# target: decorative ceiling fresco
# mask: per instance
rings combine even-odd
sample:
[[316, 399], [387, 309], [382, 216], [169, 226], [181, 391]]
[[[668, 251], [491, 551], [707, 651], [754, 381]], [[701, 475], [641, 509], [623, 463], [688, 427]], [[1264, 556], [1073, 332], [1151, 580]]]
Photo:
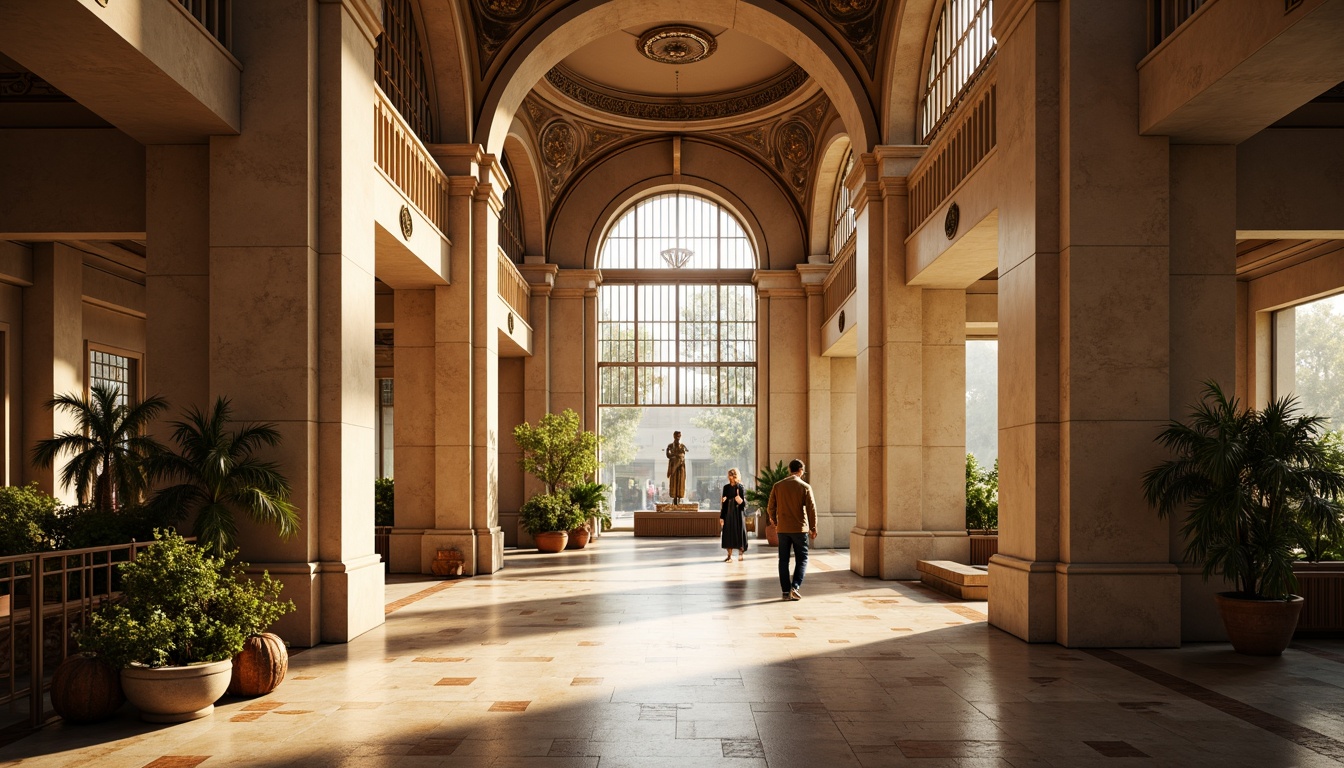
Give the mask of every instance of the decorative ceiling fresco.
[[[739, 149], [758, 163], [772, 170], [799, 205], [805, 205], [816, 169], [818, 137], [833, 114], [832, 105], [823, 92], [818, 92], [802, 104], [782, 114], [737, 126], [678, 131], [683, 135], [710, 137]], [[563, 106], [555, 104], [533, 91], [524, 101], [526, 120], [539, 151], [548, 202], [555, 202], [578, 172], [628, 142], [651, 133], [607, 125], [591, 118], [578, 116]]]
[[808, 74], [800, 67], [794, 66], [767, 81], [736, 93], [710, 97], [662, 98], [635, 98], [586, 79], [559, 65], [546, 74], [546, 81], [562, 94], [574, 101], [596, 110], [624, 117], [648, 120], [683, 121], [718, 119], [749, 113], [769, 106], [792, 94], [808, 82]]
[[[793, 3], [814, 11], [835, 39], [849, 48], [853, 56], [862, 63], [870, 80], [874, 78], [881, 45], [884, 11], [888, 5], [897, 5], [883, 0], [793, 0]], [[538, 21], [547, 9], [563, 7], [569, 0], [466, 0], [474, 26], [478, 72], [483, 81], [500, 54], [519, 38], [535, 15]], [[693, 55], [689, 49], [684, 51], [673, 46], [672, 55]], [[650, 51], [659, 50], [658, 41], [652, 41]]]

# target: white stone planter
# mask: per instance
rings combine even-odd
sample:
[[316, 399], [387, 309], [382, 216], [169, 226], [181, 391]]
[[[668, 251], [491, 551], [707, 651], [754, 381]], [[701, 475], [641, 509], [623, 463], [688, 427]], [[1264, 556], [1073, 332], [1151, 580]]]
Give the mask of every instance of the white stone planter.
[[165, 667], [155, 668], [136, 666], [124, 668], [121, 672], [122, 687], [127, 699], [139, 709], [142, 719], [149, 722], [166, 723], [184, 722], [204, 717], [212, 713], [215, 703], [226, 691], [232, 676], [232, 659], [182, 667]]

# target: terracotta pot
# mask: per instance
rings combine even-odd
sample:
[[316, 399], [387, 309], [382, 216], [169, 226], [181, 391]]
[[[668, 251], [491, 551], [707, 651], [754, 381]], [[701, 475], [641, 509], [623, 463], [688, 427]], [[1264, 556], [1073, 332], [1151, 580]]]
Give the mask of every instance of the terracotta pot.
[[166, 723], [184, 722], [208, 716], [213, 712], [214, 704], [227, 690], [232, 674], [232, 659], [226, 659], [221, 661], [180, 667], [163, 667], [155, 668], [136, 666], [124, 668], [121, 672], [121, 683], [127, 699], [140, 710], [142, 719], [149, 722]]
[[567, 531], [553, 531], [533, 534], [537, 548], [540, 552], [557, 553], [565, 549], [569, 538]]
[[1236, 597], [1234, 592], [1215, 594], [1215, 600], [1231, 643], [1238, 653], [1259, 656], [1279, 656], [1290, 642], [1304, 602], [1302, 597], [1294, 596], [1289, 600], [1255, 600]]
[[288, 654], [283, 640], [272, 632], [250, 636], [245, 642], [243, 649], [232, 660], [233, 671], [227, 691], [231, 696], [258, 696], [270, 693], [283, 681], [288, 669]]
[[566, 549], [582, 549], [587, 546], [591, 537], [591, 533], [587, 527], [581, 527], [568, 531], [568, 541], [566, 545]]
[[91, 723], [100, 721], [112, 716], [125, 702], [118, 670], [94, 655], [81, 653], [69, 657], [58, 666], [53, 675], [50, 694], [52, 707], [62, 718], [71, 723]]
[[454, 548], [437, 550], [435, 559], [431, 563], [431, 571], [434, 575], [442, 577], [461, 576], [464, 568], [464, 558], [462, 553]]
[[777, 526], [775, 525], [766, 524], [764, 527], [765, 538], [768, 546], [777, 547], [778, 545]]

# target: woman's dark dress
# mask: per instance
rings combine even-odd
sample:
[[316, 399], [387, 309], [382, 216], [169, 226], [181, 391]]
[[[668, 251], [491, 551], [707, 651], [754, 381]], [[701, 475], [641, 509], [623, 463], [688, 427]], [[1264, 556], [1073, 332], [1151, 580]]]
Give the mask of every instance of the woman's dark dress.
[[[723, 523], [721, 535], [721, 548], [728, 549], [739, 549], [744, 551], [748, 548], [747, 535], [744, 519], [745, 505], [745, 490], [741, 484], [727, 484], [723, 486], [721, 496], [726, 497], [721, 507], [721, 519]], [[740, 495], [744, 500], [744, 504], [738, 505], [734, 499]]]

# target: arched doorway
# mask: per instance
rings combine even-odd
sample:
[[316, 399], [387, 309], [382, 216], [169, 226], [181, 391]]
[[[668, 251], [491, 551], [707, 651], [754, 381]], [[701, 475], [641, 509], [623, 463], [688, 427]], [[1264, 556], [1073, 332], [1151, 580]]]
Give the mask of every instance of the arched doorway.
[[737, 467], [748, 478], [755, 463], [757, 330], [755, 288], [749, 277], [757, 262], [756, 249], [738, 217], [719, 202], [696, 193], [680, 190], [643, 197], [619, 215], [604, 237], [596, 261], [604, 276], [598, 297], [598, 395], [599, 431], [604, 437], [603, 480], [613, 486], [612, 510], [618, 523], [659, 502], [669, 501], [664, 450], [677, 430], [688, 448], [686, 501], [710, 510], [718, 505], [718, 488], [728, 467]]

